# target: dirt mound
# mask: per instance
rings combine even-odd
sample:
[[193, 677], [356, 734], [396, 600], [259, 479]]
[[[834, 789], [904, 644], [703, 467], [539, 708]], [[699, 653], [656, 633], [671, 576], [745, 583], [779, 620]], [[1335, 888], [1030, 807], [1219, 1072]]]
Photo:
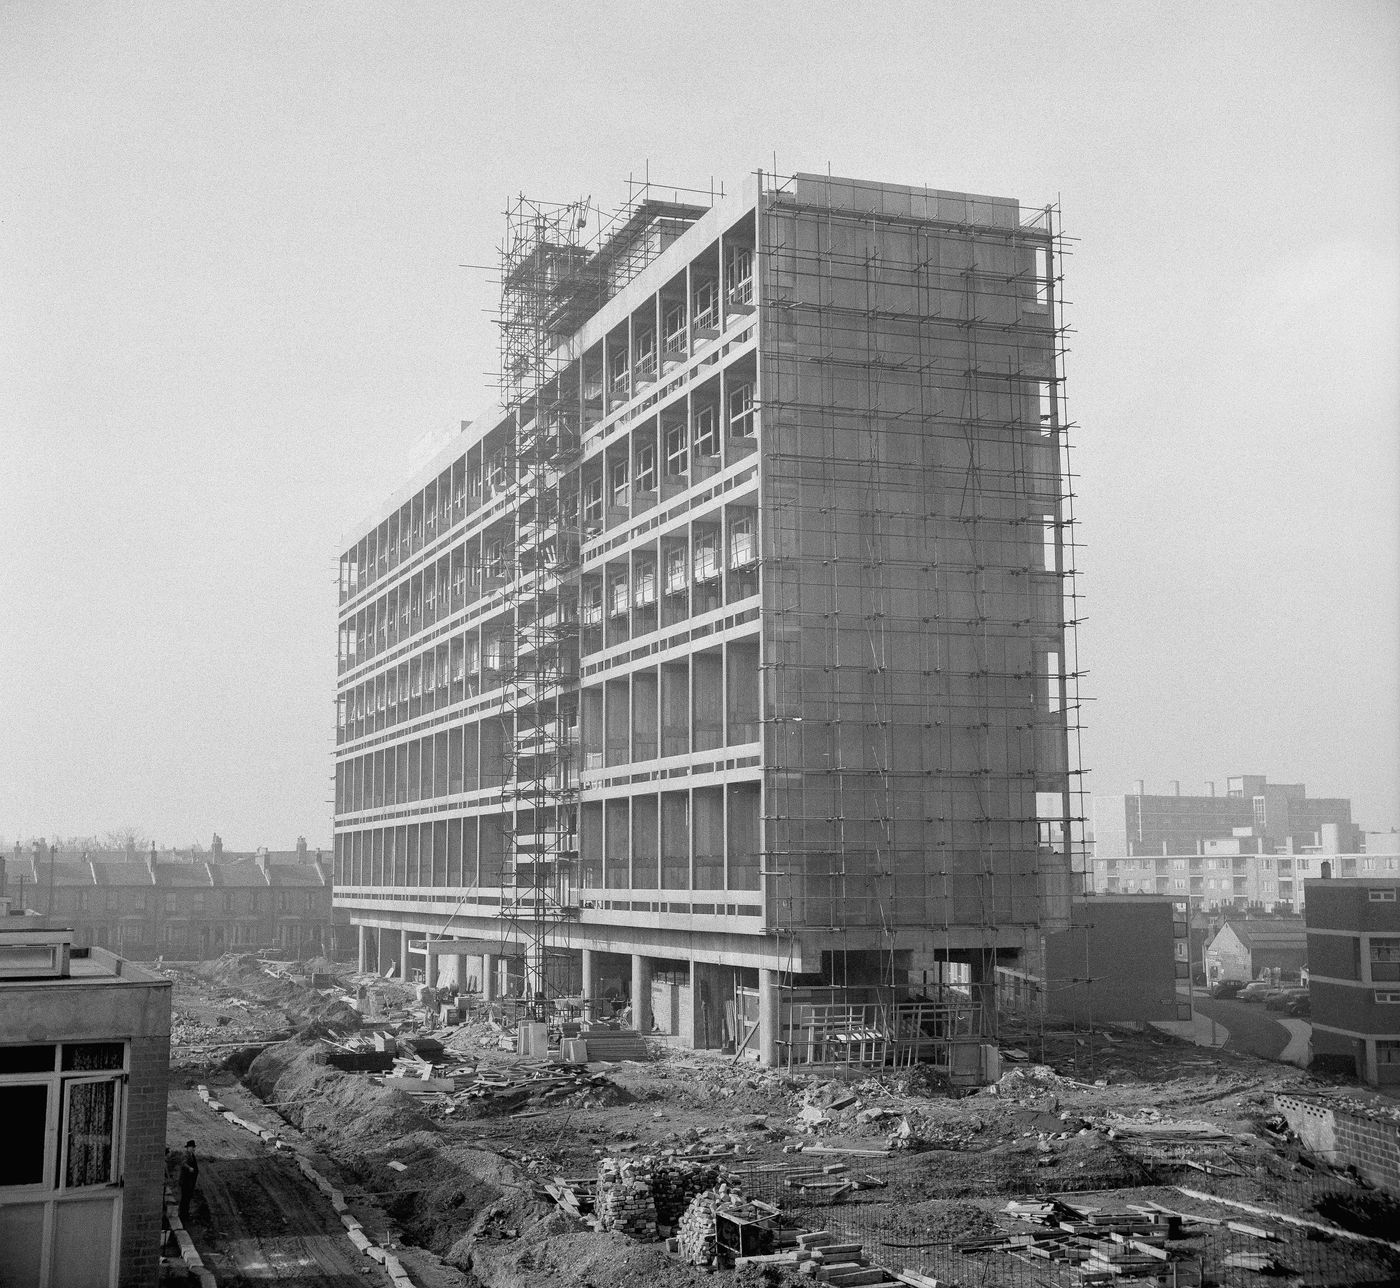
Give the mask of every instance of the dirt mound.
[[468, 1263], [460, 1260], [456, 1263], [470, 1269], [490, 1288], [539, 1288], [543, 1283], [565, 1288], [688, 1288], [714, 1284], [714, 1276], [678, 1261], [666, 1253], [662, 1245], [641, 1245], [620, 1234], [576, 1233], [555, 1233], [548, 1240], [477, 1242]]

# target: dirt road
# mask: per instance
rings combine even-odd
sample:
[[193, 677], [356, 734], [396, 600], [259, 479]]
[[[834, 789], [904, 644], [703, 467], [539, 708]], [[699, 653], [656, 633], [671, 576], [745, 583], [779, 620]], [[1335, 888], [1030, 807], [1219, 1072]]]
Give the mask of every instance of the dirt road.
[[381, 1269], [368, 1261], [346, 1238], [344, 1229], [324, 1197], [285, 1156], [272, 1153], [256, 1137], [212, 1113], [190, 1090], [175, 1090], [170, 1097], [166, 1135], [172, 1148], [195, 1138], [201, 1162], [199, 1190], [192, 1211], [190, 1229], [198, 1249], [221, 1288], [260, 1288], [270, 1282], [289, 1288], [346, 1288], [389, 1283]]

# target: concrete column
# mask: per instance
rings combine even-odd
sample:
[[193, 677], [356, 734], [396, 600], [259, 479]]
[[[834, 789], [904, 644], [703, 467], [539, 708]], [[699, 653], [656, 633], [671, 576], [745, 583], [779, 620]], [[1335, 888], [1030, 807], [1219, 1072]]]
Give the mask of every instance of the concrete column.
[[484, 1001], [493, 1001], [496, 996], [496, 967], [497, 959], [495, 954], [486, 953], [482, 955], [481, 983], [482, 997]]
[[633, 1026], [639, 1033], [648, 1034], [652, 1031], [651, 997], [652, 969], [650, 959], [640, 954], [632, 954], [632, 980], [631, 984], [632, 998]]
[[587, 1003], [593, 1003], [595, 1008], [600, 999], [600, 990], [598, 976], [598, 955], [596, 950], [585, 948], [581, 950], [581, 985], [583, 997]]
[[750, 1048], [757, 1044], [759, 1063], [765, 1066], [775, 1066], [779, 1061], [779, 1033], [780, 1015], [778, 981], [778, 972], [760, 968], [758, 973], [759, 979], [759, 1031]]
[[368, 928], [362, 924], [357, 927], [357, 970], [362, 973], [367, 970], [368, 950]]
[[425, 982], [428, 986], [436, 988], [438, 984], [439, 967], [440, 959], [429, 951], [428, 947], [431, 942], [431, 935], [425, 935]]
[[399, 932], [399, 975], [402, 982], [407, 983], [411, 980], [410, 969], [409, 931], [404, 929]]
[[970, 988], [972, 1000], [982, 1006], [982, 1035], [989, 1039], [995, 1039], [999, 1030], [996, 993], [996, 954], [994, 949], [973, 950], [970, 956]]

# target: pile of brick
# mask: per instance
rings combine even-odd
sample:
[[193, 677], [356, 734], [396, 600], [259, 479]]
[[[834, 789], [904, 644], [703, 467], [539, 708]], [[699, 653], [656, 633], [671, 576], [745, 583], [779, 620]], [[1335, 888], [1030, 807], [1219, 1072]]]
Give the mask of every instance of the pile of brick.
[[652, 1167], [648, 1159], [605, 1158], [600, 1162], [595, 1210], [599, 1230], [616, 1230], [642, 1241], [654, 1241], [659, 1237], [656, 1208], [653, 1196]]
[[693, 1199], [680, 1219], [678, 1235], [678, 1252], [688, 1263], [704, 1267], [715, 1267], [720, 1264], [716, 1236], [716, 1213], [721, 1211], [743, 1218], [757, 1218], [764, 1214], [745, 1199], [737, 1183], [722, 1182], [717, 1186], [698, 1195]]
[[716, 1164], [692, 1161], [663, 1159], [658, 1161], [652, 1176], [653, 1197], [658, 1221], [662, 1226], [672, 1227], [678, 1224], [694, 1198], [727, 1180], [727, 1171]]

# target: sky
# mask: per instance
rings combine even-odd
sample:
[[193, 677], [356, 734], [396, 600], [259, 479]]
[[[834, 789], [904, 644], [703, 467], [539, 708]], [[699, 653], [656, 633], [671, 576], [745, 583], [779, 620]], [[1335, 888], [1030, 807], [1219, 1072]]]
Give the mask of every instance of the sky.
[[1074, 253], [1065, 265], [1082, 600], [1079, 634], [1089, 791], [1184, 789], [1248, 771], [1350, 798], [1365, 829], [1400, 827], [1400, 6], [1339, 0], [1313, 3], [828, 3], [296, 3], [0, 0], [0, 819], [0, 839], [97, 834], [130, 826], [164, 845], [328, 845], [331, 833], [337, 562], [341, 532], [405, 481], [415, 444], [488, 407], [496, 352], [490, 275], [459, 266], [492, 262], [512, 196], [618, 204], [630, 174], [701, 189], [775, 166], [1060, 203]]

